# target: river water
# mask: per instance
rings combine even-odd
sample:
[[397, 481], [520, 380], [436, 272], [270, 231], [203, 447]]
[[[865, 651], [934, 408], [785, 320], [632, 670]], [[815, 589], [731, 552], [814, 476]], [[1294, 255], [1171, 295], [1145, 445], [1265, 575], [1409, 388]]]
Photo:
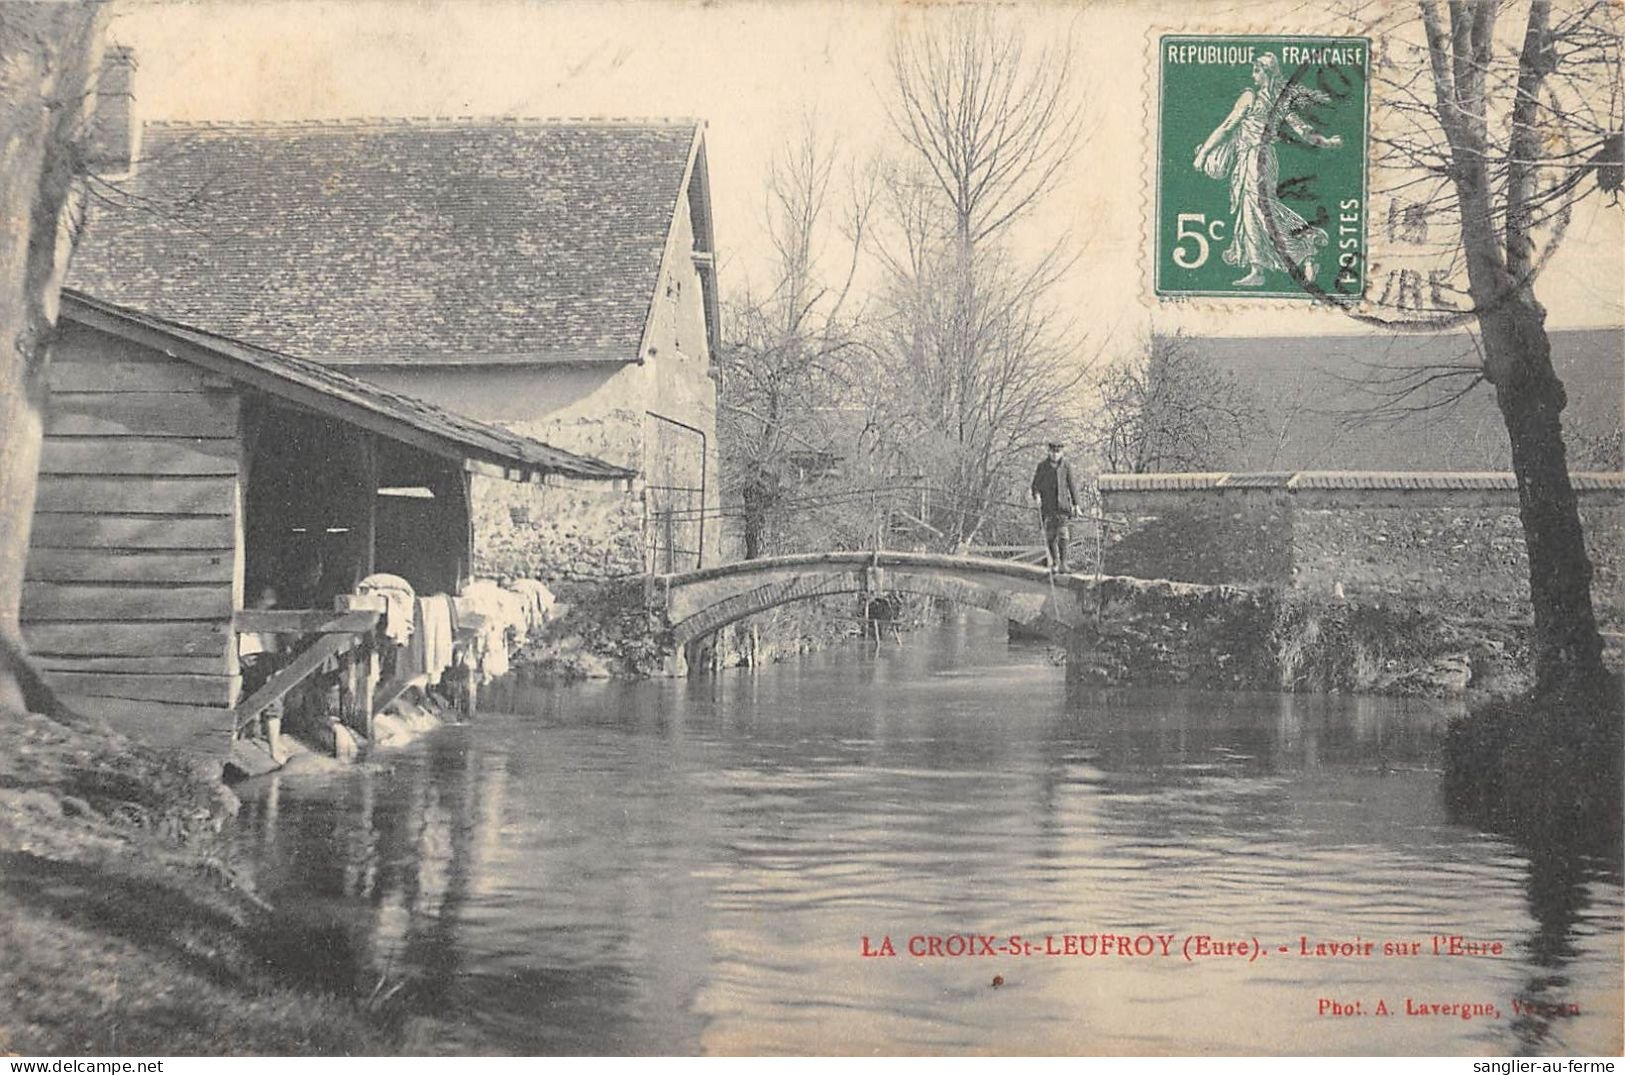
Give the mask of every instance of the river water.
[[[279, 906], [289, 967], [336, 990], [387, 993], [416, 1016], [427, 1048], [446, 1053], [1619, 1053], [1622, 1042], [1620, 877], [1561, 853], [1532, 860], [1506, 841], [1450, 823], [1439, 800], [1438, 743], [1450, 708], [1388, 699], [1069, 689], [1043, 648], [1006, 645], [1001, 624], [971, 618], [878, 647], [855, 644], [787, 664], [683, 682], [599, 683], [553, 689], [505, 686], [484, 698], [477, 722], [442, 729], [374, 764], [331, 775], [274, 776], [246, 785], [235, 847], [263, 892]], [[1452, 936], [1490, 953], [1447, 955]], [[1410, 1014], [1419, 1005], [1481, 1005], [1462, 1009]]]

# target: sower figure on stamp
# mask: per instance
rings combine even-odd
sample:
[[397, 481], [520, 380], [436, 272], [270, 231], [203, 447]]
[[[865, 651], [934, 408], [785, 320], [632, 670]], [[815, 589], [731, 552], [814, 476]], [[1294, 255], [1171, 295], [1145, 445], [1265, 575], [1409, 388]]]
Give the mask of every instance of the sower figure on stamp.
[[1069, 520], [1078, 514], [1078, 499], [1070, 465], [1062, 458], [1063, 444], [1051, 441], [1048, 445], [1048, 457], [1038, 463], [1029, 491], [1029, 498], [1039, 504], [1051, 573], [1067, 574], [1067, 548], [1070, 539]]
[[1308, 143], [1319, 148], [1337, 148], [1343, 143], [1338, 135], [1321, 136], [1298, 111], [1329, 101], [1328, 95], [1284, 79], [1275, 55], [1260, 55], [1251, 68], [1254, 86], [1241, 92], [1229, 114], [1196, 150], [1192, 166], [1211, 177], [1229, 180], [1232, 242], [1222, 255], [1225, 263], [1247, 269], [1246, 275], [1234, 281], [1232, 286], [1258, 287], [1265, 282], [1264, 269], [1291, 273], [1295, 267], [1308, 282], [1315, 276], [1314, 254], [1328, 244], [1326, 230], [1313, 226], [1278, 197], [1279, 168], [1275, 144], [1279, 139], [1278, 126], [1284, 124]]

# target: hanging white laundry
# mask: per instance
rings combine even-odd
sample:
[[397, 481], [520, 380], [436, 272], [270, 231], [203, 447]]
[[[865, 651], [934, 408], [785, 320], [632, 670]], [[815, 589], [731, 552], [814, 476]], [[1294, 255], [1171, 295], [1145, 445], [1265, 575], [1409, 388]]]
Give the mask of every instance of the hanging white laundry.
[[484, 618], [482, 668], [487, 679], [506, 674], [510, 666], [510, 647], [525, 640], [529, 632], [528, 599], [489, 580], [476, 580], [467, 584], [455, 601], [455, 611], [460, 620], [469, 615], [477, 615]]
[[382, 596], [385, 600], [386, 606], [384, 633], [395, 645], [405, 645], [410, 639], [414, 630], [415, 607], [415, 592], [411, 584], [401, 577], [390, 574], [378, 573], [366, 577], [356, 587], [357, 594]]
[[433, 685], [439, 682], [445, 670], [451, 665], [453, 644], [452, 613], [451, 599], [442, 593], [419, 598], [416, 603], [416, 634], [413, 647], [417, 655], [418, 666], [426, 675], [428, 684]]
[[526, 599], [531, 631], [538, 629], [548, 621], [556, 604], [556, 598], [549, 588], [536, 579], [524, 578], [513, 581], [512, 589]]

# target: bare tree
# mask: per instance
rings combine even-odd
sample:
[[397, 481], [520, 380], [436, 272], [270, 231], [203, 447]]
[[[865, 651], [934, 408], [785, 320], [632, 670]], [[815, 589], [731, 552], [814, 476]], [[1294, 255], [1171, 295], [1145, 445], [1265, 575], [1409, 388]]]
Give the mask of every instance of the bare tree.
[[1065, 42], [1031, 50], [1021, 34], [998, 26], [989, 13], [961, 11], [929, 30], [896, 38], [890, 57], [896, 92], [891, 102], [891, 119], [901, 138], [930, 173], [952, 213], [955, 234], [963, 243], [977, 243], [997, 236], [1041, 202], [1057, 183], [1078, 145], [1081, 113], [1072, 105], [1070, 89], [1071, 49]]
[[[821, 139], [809, 120], [796, 143], [785, 146], [771, 166], [767, 187], [768, 231], [774, 255], [769, 290], [760, 296], [747, 289], [730, 305], [722, 364], [720, 431], [726, 486], [742, 517], [746, 559], [767, 553], [794, 492], [793, 464], [798, 457], [831, 453], [830, 431], [817, 421], [818, 412], [834, 400], [844, 382], [848, 351], [855, 345], [850, 322], [842, 317], [856, 273], [872, 201], [860, 176], [841, 220], [830, 221], [836, 145]], [[834, 284], [827, 282], [822, 248], [831, 228], [844, 239], [843, 261]]]
[[1155, 336], [1135, 360], [1107, 371], [1099, 382], [1100, 401], [1093, 440], [1108, 470], [1116, 474], [1209, 470], [1232, 456], [1265, 420], [1259, 402], [1230, 374], [1197, 352], [1183, 337]]
[[42, 446], [48, 343], [58, 315], [58, 298], [81, 204], [81, 148], [100, 51], [103, 11], [100, 3], [0, 3], [0, 228], [0, 382], [0, 709], [28, 708], [49, 713], [60, 708], [26, 661], [20, 629], [22, 589]]
[[998, 248], [976, 249], [968, 262], [951, 246], [928, 251], [909, 273], [894, 275], [883, 299], [888, 313], [873, 326], [877, 364], [872, 372], [870, 409], [883, 441], [934, 491], [928, 523], [939, 543], [951, 549], [982, 539], [987, 526], [1000, 518], [999, 505], [1016, 500], [1046, 439], [1072, 439], [1077, 433], [1078, 395], [1089, 367], [1043, 294], [1052, 282], [1047, 264], [1023, 270], [1012, 267]]
[[1077, 148], [1080, 120], [1070, 87], [1070, 49], [1062, 43], [1032, 50], [1022, 35], [985, 12], [959, 11], [895, 41], [891, 57], [895, 88], [888, 107], [907, 162], [889, 173], [887, 188], [892, 243], [879, 249], [888, 278], [884, 293], [886, 312], [873, 336], [878, 368], [875, 412], [884, 431], [937, 491], [928, 526], [949, 548], [975, 540], [989, 523], [992, 506], [1015, 497], [1027, 457], [1072, 421], [1084, 372], [1071, 332], [1046, 297], [1068, 268], [1063, 239], [1025, 265], [1013, 255], [1009, 233], [1051, 193]]
[[[1419, 1], [1420, 30], [1412, 64], [1400, 55], [1407, 27], [1381, 26], [1387, 54], [1374, 73], [1393, 114], [1377, 151], [1377, 161], [1402, 178], [1387, 189], [1412, 199], [1416, 222], [1437, 221], [1451, 226], [1455, 243], [1430, 292], [1436, 316], [1469, 315], [1478, 325], [1483, 361], [1477, 368], [1420, 371], [1420, 383], [1435, 391], [1451, 376], [1466, 384], [1480, 377], [1492, 386], [1509, 436], [1530, 566], [1537, 690], [1546, 693], [1592, 682], [1601, 674], [1601, 646], [1590, 597], [1591, 570], [1568, 472], [1561, 422], [1567, 394], [1553, 369], [1543, 307], [1536, 297], [1536, 280], [1544, 257], [1561, 235], [1576, 201], [1600, 189], [1617, 194], [1620, 178], [1620, 9], [1604, 0], [1582, 0], [1555, 20], [1550, 0], [1528, 2], [1518, 36], [1498, 35], [1498, 20], [1516, 4]], [[1416, 380], [1389, 385], [1408, 400]], [[1464, 271], [1465, 288], [1449, 284]]]

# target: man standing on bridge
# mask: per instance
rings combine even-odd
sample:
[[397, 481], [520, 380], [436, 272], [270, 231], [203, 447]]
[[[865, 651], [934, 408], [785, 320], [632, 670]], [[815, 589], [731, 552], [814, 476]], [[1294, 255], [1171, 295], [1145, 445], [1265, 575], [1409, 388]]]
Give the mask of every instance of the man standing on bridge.
[[1051, 573], [1067, 574], [1067, 550], [1070, 539], [1069, 519], [1078, 514], [1078, 500], [1070, 465], [1062, 458], [1063, 446], [1060, 442], [1049, 442], [1047, 458], [1039, 462], [1029, 490], [1029, 499], [1040, 503], [1042, 525]]

